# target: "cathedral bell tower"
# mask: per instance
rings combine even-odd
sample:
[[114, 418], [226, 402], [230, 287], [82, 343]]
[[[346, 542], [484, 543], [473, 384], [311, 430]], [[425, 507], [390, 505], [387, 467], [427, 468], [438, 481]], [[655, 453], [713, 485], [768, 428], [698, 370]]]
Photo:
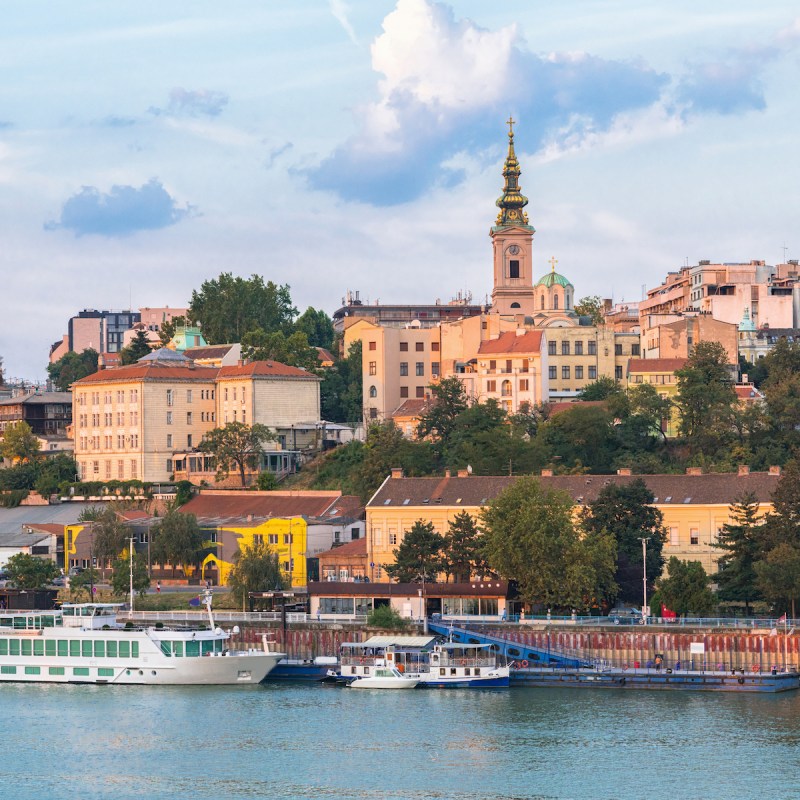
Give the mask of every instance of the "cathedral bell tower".
[[532, 278], [532, 242], [535, 231], [523, 209], [528, 203], [528, 198], [521, 194], [519, 183], [520, 169], [514, 148], [513, 118], [509, 118], [508, 151], [503, 170], [504, 182], [503, 195], [495, 202], [500, 210], [495, 224], [490, 231], [493, 244], [494, 268], [494, 280], [492, 294], [492, 312], [504, 315], [521, 315], [532, 316], [534, 311], [534, 290]]

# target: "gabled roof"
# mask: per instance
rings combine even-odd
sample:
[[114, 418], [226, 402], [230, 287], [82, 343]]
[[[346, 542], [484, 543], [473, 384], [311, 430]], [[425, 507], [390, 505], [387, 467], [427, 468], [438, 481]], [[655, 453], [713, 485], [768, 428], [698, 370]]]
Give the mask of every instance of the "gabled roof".
[[317, 554], [316, 558], [331, 557], [340, 557], [363, 556], [367, 556], [367, 547], [366, 538], [359, 538], [332, 548], [330, 550]]
[[432, 406], [432, 401], [430, 398], [412, 399], [407, 399], [390, 415], [394, 418], [401, 417], [417, 417], [426, 412]]
[[516, 331], [505, 332], [496, 339], [488, 340], [480, 343], [479, 354], [534, 353], [541, 352], [542, 330], [524, 332], [518, 335]]
[[187, 365], [173, 364], [168, 364], [164, 362], [146, 362], [109, 369], [102, 370], [78, 380], [73, 385], [80, 385], [100, 383], [159, 380], [183, 380], [203, 382], [213, 382], [219, 370], [215, 367], [196, 366], [190, 361]]
[[287, 365], [274, 361], [254, 361], [247, 364], [239, 365], [224, 366], [219, 369], [218, 379], [245, 377], [270, 378], [276, 377], [283, 378], [301, 378], [307, 380], [322, 380], [315, 375], [303, 369]]
[[219, 344], [215, 345], [199, 346], [187, 348], [183, 351], [184, 355], [194, 360], [208, 359], [213, 358], [221, 358], [228, 354], [235, 344]]
[[63, 404], [72, 404], [72, 392], [34, 392], [19, 395], [9, 398], [0, 399], [0, 405], [16, 405]]
[[628, 363], [628, 373], [674, 373], [676, 370], [681, 369], [686, 365], [688, 359], [684, 358], [665, 358], [643, 359], [635, 359], [631, 358]]

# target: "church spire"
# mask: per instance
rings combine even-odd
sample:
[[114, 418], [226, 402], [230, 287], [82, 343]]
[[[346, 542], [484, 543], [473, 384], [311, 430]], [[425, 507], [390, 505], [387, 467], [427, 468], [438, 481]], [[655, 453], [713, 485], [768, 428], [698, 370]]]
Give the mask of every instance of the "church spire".
[[509, 138], [508, 152], [505, 162], [503, 172], [505, 182], [502, 196], [495, 203], [500, 209], [496, 222], [496, 226], [528, 226], [528, 216], [522, 209], [528, 204], [528, 198], [521, 194], [519, 184], [520, 169], [514, 148], [514, 139], [513, 126], [515, 122], [511, 116], [507, 122], [509, 126], [508, 138]]

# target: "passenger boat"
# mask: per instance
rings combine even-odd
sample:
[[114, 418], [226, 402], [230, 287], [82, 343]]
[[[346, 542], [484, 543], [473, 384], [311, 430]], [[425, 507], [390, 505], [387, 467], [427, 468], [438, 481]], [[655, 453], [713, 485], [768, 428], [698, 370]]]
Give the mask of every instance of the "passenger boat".
[[235, 650], [230, 648], [231, 633], [216, 627], [211, 609], [210, 591], [205, 597], [209, 628], [133, 627], [130, 622], [123, 626], [117, 622], [117, 612], [121, 604], [98, 603], [66, 604], [59, 610], [50, 611], [0, 612], [0, 682], [26, 682], [166, 685], [229, 685], [258, 684], [285, 654], [271, 651], [265, 637], [262, 648]]
[[336, 679], [346, 683], [373, 673], [376, 668], [393, 667], [408, 677], [417, 678], [421, 688], [504, 688], [510, 685], [510, 669], [508, 665], [500, 665], [496, 653], [490, 645], [448, 642], [438, 643], [436, 637], [420, 636], [374, 636], [361, 643], [345, 643], [341, 645], [340, 668], [335, 675]]
[[361, 676], [348, 683], [349, 688], [380, 689], [414, 689], [420, 682], [418, 678], [405, 675], [395, 668], [387, 666], [383, 666], [374, 668], [371, 674]]

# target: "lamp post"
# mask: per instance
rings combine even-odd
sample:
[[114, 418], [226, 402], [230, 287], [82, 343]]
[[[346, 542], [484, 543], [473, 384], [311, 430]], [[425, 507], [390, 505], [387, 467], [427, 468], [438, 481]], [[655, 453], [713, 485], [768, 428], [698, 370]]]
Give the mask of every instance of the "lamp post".
[[646, 563], [647, 547], [647, 537], [640, 537], [640, 541], [642, 542], [643, 554], [643, 596], [642, 619], [643, 624], [647, 626], [647, 567]]

